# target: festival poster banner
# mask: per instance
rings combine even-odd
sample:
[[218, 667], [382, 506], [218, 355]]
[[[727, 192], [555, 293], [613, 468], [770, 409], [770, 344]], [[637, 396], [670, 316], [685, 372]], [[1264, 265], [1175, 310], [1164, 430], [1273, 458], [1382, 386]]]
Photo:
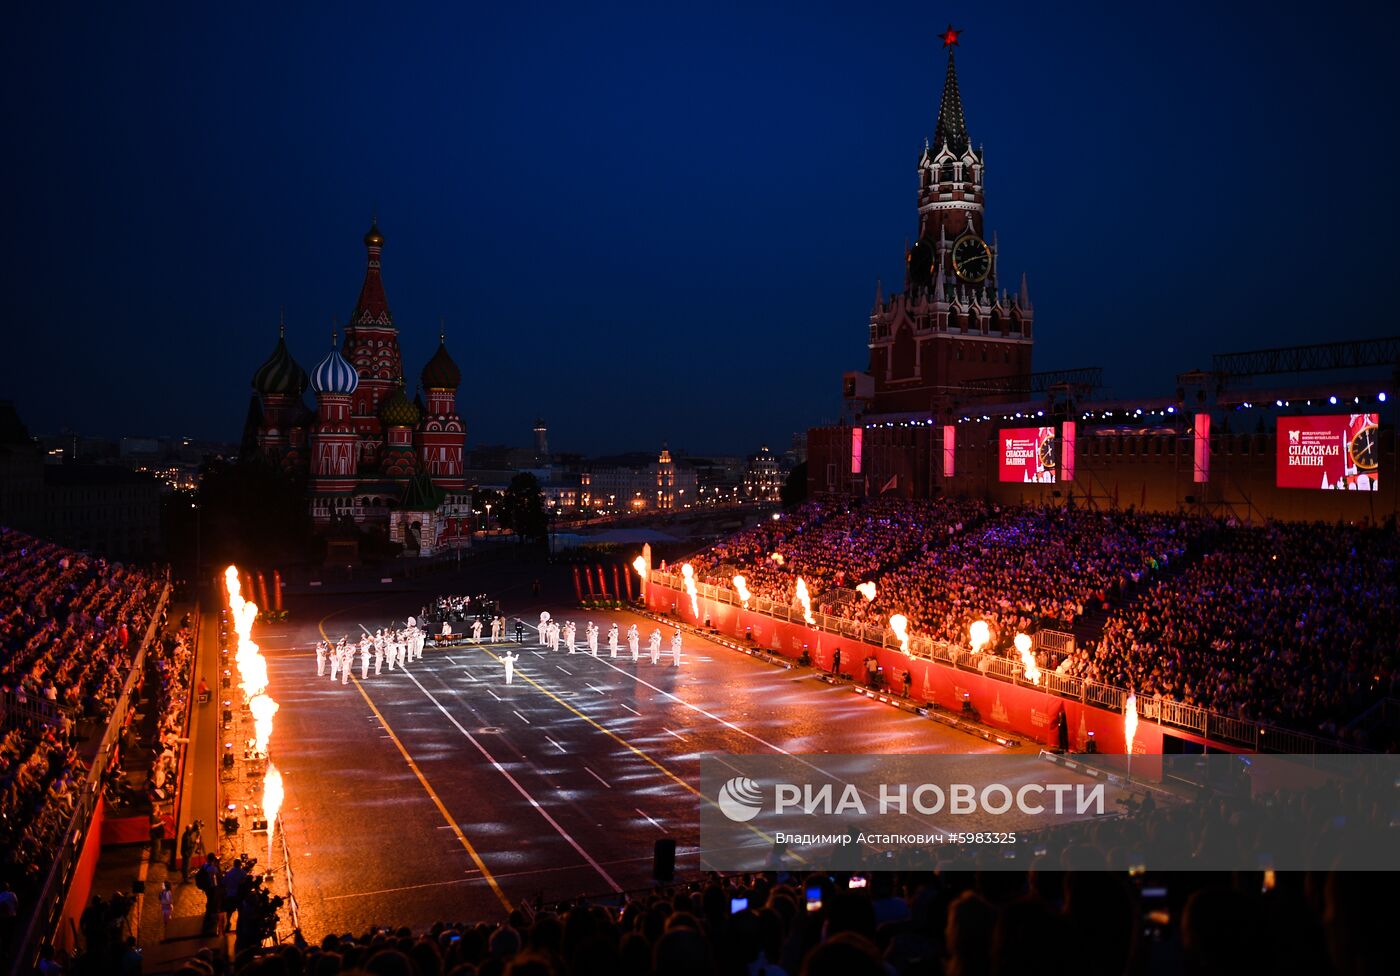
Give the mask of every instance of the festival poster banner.
[[1001, 450], [999, 464], [999, 481], [1004, 482], [1035, 483], [1051, 484], [1056, 482], [1056, 451], [1054, 426], [1024, 428], [1004, 428], [999, 431]]
[[1280, 417], [1277, 422], [1276, 483], [1279, 488], [1370, 491], [1378, 489], [1379, 438], [1377, 413]]

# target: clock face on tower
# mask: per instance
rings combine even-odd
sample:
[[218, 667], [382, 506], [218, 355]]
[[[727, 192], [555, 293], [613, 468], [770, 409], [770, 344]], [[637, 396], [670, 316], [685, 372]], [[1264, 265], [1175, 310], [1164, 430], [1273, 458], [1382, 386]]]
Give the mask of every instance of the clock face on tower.
[[992, 257], [990, 247], [977, 235], [969, 233], [958, 238], [954, 243], [952, 249], [952, 260], [954, 271], [960, 279], [972, 283], [977, 283], [986, 279], [991, 271]]

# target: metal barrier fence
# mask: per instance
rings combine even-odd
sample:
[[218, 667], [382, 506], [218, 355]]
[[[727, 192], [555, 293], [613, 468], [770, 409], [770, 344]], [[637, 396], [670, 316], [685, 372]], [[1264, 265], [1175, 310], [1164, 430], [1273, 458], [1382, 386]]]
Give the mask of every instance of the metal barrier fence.
[[[1338, 741], [1218, 713], [1203, 708], [1153, 696], [1137, 696], [1138, 715], [1162, 725], [1197, 734], [1216, 743], [1245, 747], [1258, 751], [1302, 755], [1357, 751], [1354, 747]], [[911, 638], [910, 652], [915, 657], [978, 671], [1009, 682], [1042, 688], [1048, 693], [1121, 713], [1129, 692], [1116, 687], [1043, 669], [1038, 684], [1026, 681], [1021, 663], [994, 655], [969, 656], [963, 647], [917, 637]], [[888, 628], [877, 628], [824, 614], [814, 614], [816, 629], [888, 649], [898, 645]], [[788, 622], [802, 622], [802, 610], [760, 596], [749, 600], [749, 610]], [[1067, 654], [1074, 649], [1074, 635], [1044, 628], [1031, 635], [1037, 645], [1052, 653]], [[736, 594], [727, 588], [708, 583], [696, 585], [698, 594], [722, 603], [742, 605]], [[649, 583], [678, 591], [679, 599], [685, 596], [679, 575], [652, 570]]]
[[151, 621], [142, 640], [87, 776], [82, 785], [71, 817], [39, 895], [35, 898], [32, 916], [10, 964], [10, 976], [35, 971], [40, 943], [56, 930], [80, 855], [83, 851], [101, 793], [102, 781], [111, 759], [113, 748], [132, 703], [132, 691], [144, 668], [145, 656], [171, 592], [168, 581], [151, 615]]
[[26, 722], [54, 726], [62, 724], [62, 713], [57, 703], [44, 698], [30, 698], [23, 696], [17, 690], [0, 694], [0, 726], [7, 729], [17, 724]]

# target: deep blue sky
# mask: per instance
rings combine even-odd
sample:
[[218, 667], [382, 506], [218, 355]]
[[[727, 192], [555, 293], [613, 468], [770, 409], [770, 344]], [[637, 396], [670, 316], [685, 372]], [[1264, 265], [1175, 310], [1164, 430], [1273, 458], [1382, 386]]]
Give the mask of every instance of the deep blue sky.
[[383, 2], [311, 15], [280, 5], [179, 4], [160, 11], [75, 14], [83, 5], [31, 4], [10, 14], [0, 49], [3, 117], [5, 350], [0, 395], [14, 398], [32, 429], [238, 437], [253, 371], [272, 348], [283, 304], [294, 354], [309, 369], [352, 308], [363, 272], [362, 236], [376, 205], [385, 237], [385, 279], [411, 378], [433, 349], [440, 315], [467, 380], [458, 400], [472, 443], [528, 443], [530, 420], [545, 416], [555, 448], [593, 452], [657, 446], [737, 453], [837, 416], [840, 373], [865, 366], [864, 327], [877, 277], [900, 282], [904, 238], [914, 231], [915, 155], [933, 126], [946, 62], [936, 36], [948, 21], [965, 30], [957, 60], [970, 132], [987, 157], [989, 225], [999, 233], [1004, 284], [1027, 272], [1037, 312], [1036, 369], [1101, 364], [1117, 394], [1158, 393], [1212, 352], [1397, 332], [1389, 305], [1396, 272], [1396, 15], [1378, 4], [1242, 5], [858, 4], [608, 5], [498, 4], [409, 9]]

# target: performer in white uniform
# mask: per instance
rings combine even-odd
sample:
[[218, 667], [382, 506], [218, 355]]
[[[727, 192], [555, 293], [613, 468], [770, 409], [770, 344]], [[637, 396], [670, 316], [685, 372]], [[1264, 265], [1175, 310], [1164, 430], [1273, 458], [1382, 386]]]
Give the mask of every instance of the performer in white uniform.
[[367, 680], [371, 653], [370, 650], [370, 645], [367, 634], [360, 642], [361, 672], [362, 676], [362, 681]]
[[514, 664], [519, 656], [512, 654], [509, 650], [503, 655], [501, 659], [505, 667], [505, 677], [507, 686], [512, 684]]
[[473, 622], [471, 629], [473, 643], [479, 643], [481, 638], [482, 629], [482, 623], [480, 618], [478, 617]]
[[333, 683], [338, 676], [341, 659], [341, 645], [337, 644], [329, 650], [330, 660], [330, 679]]
[[637, 662], [639, 658], [639, 646], [640, 640], [638, 628], [635, 624], [629, 626], [627, 633], [627, 639], [633, 663]]
[[540, 613], [540, 623], [538, 631], [539, 642], [541, 646], [548, 646], [550, 642], [549, 635], [551, 629], [549, 625], [549, 613], [545, 611]]
[[592, 656], [597, 657], [598, 653], [599, 639], [599, 628], [591, 621], [589, 621], [586, 628], [587, 640]]
[[372, 641], [374, 651], [375, 675], [381, 674], [381, 669], [384, 657], [384, 651], [383, 642], [380, 638]]
[[662, 636], [659, 629], [655, 629], [651, 634], [649, 640], [649, 648], [651, 656], [651, 663], [654, 665], [659, 663]]
[[676, 629], [671, 640], [671, 647], [673, 659], [673, 666], [678, 666], [680, 662], [682, 646], [682, 636], [680, 631]]
[[325, 640], [319, 640], [316, 645], [316, 650], [317, 670], [318, 676], [324, 676], [325, 672], [326, 644]]
[[619, 629], [617, 623], [613, 622], [610, 627], [608, 638], [610, 657], [616, 658], [619, 648]]

